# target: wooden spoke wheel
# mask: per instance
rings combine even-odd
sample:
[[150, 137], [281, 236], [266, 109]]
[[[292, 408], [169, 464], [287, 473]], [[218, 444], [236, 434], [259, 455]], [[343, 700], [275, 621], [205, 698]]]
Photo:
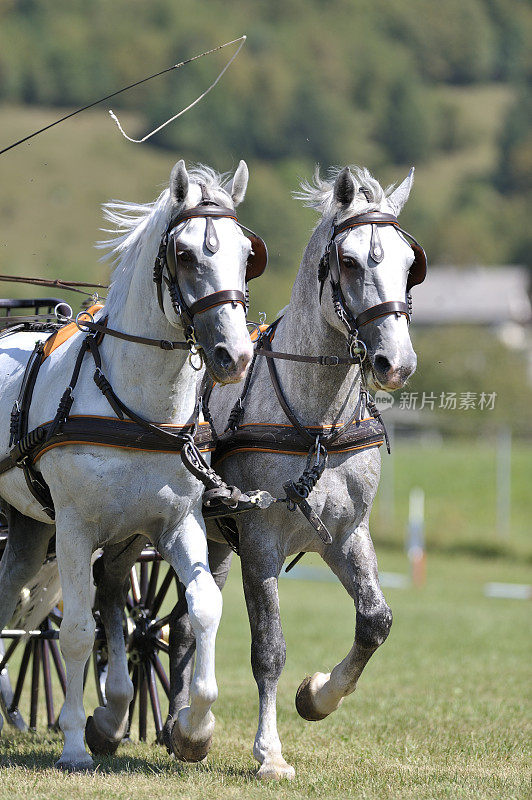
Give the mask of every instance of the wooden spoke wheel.
[[[128, 738], [137, 723], [139, 741], [146, 741], [148, 732], [148, 718], [151, 713], [155, 729], [157, 740], [161, 741], [164, 720], [161, 708], [161, 696], [166, 700], [169, 696], [169, 680], [167, 676], [168, 630], [170, 614], [165, 612], [170, 610], [175, 603], [176, 591], [170, 592], [177, 580], [173, 569], [161, 561], [160, 555], [152, 548], [145, 548], [130, 573], [130, 590], [127, 597], [124, 615], [124, 633], [128, 658], [129, 673], [133, 681], [134, 695], [130, 705]], [[108, 668], [106, 639], [102, 624], [98, 622], [93, 660], [94, 675], [100, 704], [105, 706], [105, 682]]]
[[[30, 622], [39, 609], [39, 575], [34, 584], [25, 590], [13, 618], [17, 627], [4, 629], [0, 634], [0, 703], [5, 720], [12, 726], [22, 731], [29, 729], [36, 731], [41, 685], [43, 689], [48, 728], [55, 728], [66, 691], [66, 676], [58, 645], [59, 629], [62, 617], [61, 611], [56, 605], [35, 628], [18, 627], [18, 623], [24, 615]], [[41, 569], [40, 577], [50, 589], [54, 574], [54, 564], [48, 559]], [[2, 552], [8, 535], [6, 526], [0, 526], [0, 549]]]
[[[4, 717], [10, 725], [22, 731], [29, 729], [36, 730], [39, 704], [40, 685], [43, 685], [48, 728], [56, 728], [58, 724], [58, 715], [64, 699], [66, 690], [66, 677], [57, 641], [59, 635], [60, 611], [56, 608], [38, 628], [29, 632], [19, 629], [2, 631], [0, 643], [0, 701]], [[15, 682], [13, 686], [10, 671], [10, 663], [22, 640], [25, 640]], [[29, 698], [29, 717], [24, 717], [20, 707], [22, 695], [28, 684], [30, 689]], [[57, 680], [53, 681], [53, 671]]]
[[[58, 716], [66, 693], [66, 674], [58, 643], [62, 614], [60, 601], [50, 611], [49, 596], [59, 599], [57, 567], [54, 555], [51, 551], [49, 556], [31, 585], [25, 587], [13, 618], [14, 626], [0, 631], [0, 705], [6, 723], [21, 731], [37, 729], [42, 686], [48, 728], [55, 729], [58, 725]], [[138, 739], [147, 740], [150, 713], [158, 742], [160, 742], [164, 721], [160, 698], [166, 703], [169, 695], [169, 681], [167, 674], [169, 612], [175, 603], [177, 579], [172, 569], [164, 563], [155, 549], [145, 548], [130, 574], [130, 587], [124, 612], [124, 631], [129, 671], [134, 687], [134, 696], [130, 705], [128, 739], [134, 725], [138, 724]], [[92, 660], [99, 705], [105, 705], [105, 684], [108, 665], [105, 633], [96, 612], [97, 626]], [[0, 511], [0, 555], [7, 539], [7, 527]]]

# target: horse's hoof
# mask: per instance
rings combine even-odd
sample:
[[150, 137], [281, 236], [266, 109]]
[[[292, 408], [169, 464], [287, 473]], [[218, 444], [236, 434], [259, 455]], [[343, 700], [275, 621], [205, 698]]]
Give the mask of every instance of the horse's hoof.
[[295, 769], [290, 765], [281, 757], [280, 759], [263, 763], [255, 776], [262, 781], [266, 781], [293, 780], [295, 777]]
[[210, 734], [206, 739], [198, 741], [191, 740], [183, 736], [179, 727], [179, 721], [177, 718], [172, 727], [170, 735], [170, 740], [171, 750], [178, 759], [184, 762], [196, 763], [205, 759], [212, 745], [213, 733]]
[[312, 680], [312, 676], [306, 676], [300, 685], [296, 693], [295, 703], [297, 711], [302, 718], [308, 721], [319, 721], [327, 717], [328, 713], [321, 713], [315, 708], [314, 699], [311, 692], [310, 685]]
[[97, 728], [92, 715], [87, 718], [85, 729], [85, 740], [87, 745], [93, 754], [99, 756], [107, 756], [112, 755], [116, 752], [121, 740], [114, 741], [107, 738]]
[[86, 758], [75, 761], [68, 760], [61, 757], [55, 764], [55, 768], [67, 772], [86, 772], [94, 770], [94, 764], [92, 759], [87, 752]]

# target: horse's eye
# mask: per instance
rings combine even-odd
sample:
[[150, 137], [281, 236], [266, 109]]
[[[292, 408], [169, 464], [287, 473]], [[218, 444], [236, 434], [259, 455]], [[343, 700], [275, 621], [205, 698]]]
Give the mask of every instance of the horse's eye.
[[343, 256], [342, 259], [342, 263], [346, 268], [351, 269], [359, 268], [359, 264], [356, 259], [349, 256]]
[[177, 252], [177, 257], [180, 263], [184, 265], [189, 265], [195, 262], [195, 258], [193, 254], [190, 250], [183, 250]]

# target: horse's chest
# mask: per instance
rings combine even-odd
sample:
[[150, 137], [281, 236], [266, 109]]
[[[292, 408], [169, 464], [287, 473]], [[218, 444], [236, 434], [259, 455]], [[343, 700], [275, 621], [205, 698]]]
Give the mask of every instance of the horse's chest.
[[41, 460], [42, 473], [50, 488], [56, 508], [75, 507], [80, 515], [90, 523], [98, 525], [104, 532], [108, 530], [112, 536], [141, 532], [150, 535], [179, 523], [193, 506], [200, 503], [202, 487], [183, 467], [177, 454], [142, 453], [121, 451], [118, 455], [108, 447], [92, 447], [89, 453], [86, 448], [67, 446], [45, 454]]

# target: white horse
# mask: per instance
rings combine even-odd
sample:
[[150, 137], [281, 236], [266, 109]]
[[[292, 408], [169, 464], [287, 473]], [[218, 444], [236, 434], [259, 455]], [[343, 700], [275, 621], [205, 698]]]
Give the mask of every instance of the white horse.
[[[57, 766], [66, 769], [90, 768], [93, 762], [84, 745], [83, 671], [94, 643], [94, 621], [90, 603], [91, 557], [96, 549], [139, 533], [149, 538], [174, 569], [184, 586], [198, 650], [189, 704], [180, 711], [177, 733], [184, 753], [208, 747], [215, 721], [210, 709], [217, 696], [214, 668], [214, 644], [222, 606], [220, 593], [209, 571], [205, 530], [201, 513], [202, 485], [186, 471], [177, 454], [135, 451], [87, 444], [56, 447], [45, 452], [36, 464], [51, 493], [56, 517], [56, 548], [64, 605], [60, 642], [67, 670], [67, 693], [59, 719], [65, 744]], [[169, 340], [182, 331], [171, 283], [163, 283], [160, 309], [152, 275], [161, 240], [172, 219], [208, 198], [231, 210], [244, 199], [248, 178], [247, 165], [242, 161], [230, 182], [203, 166], [188, 173], [182, 160], [172, 170], [169, 186], [153, 204], [108, 203], [105, 216], [116, 226], [116, 236], [107, 246], [117, 262], [107, 303], [95, 318], [97, 322], [106, 316], [109, 329], [159, 340]], [[157, 423], [184, 425], [194, 419], [200, 373], [193, 370], [186, 351], [169, 351], [105, 335], [100, 348], [103, 371], [117, 396], [136, 414]], [[176, 246], [176, 279], [182, 298], [189, 307], [209, 294], [227, 290], [244, 293], [251, 244], [233, 218], [204, 219], [200, 217], [182, 221], [173, 233]], [[14, 468], [0, 475], [0, 497], [9, 506], [10, 524], [8, 543], [0, 567], [0, 629], [5, 627], [13, 612], [20, 590], [42, 562], [54, 526], [29, 491], [21, 470]], [[199, 310], [194, 318], [196, 340], [211, 376], [221, 384], [241, 380], [252, 354], [243, 302], [226, 302]], [[84, 336], [78, 332], [44, 360], [38, 375], [29, 414], [28, 430], [54, 418], [60, 397], [70, 378]], [[39, 336], [26, 331], [0, 340], [0, 458], [7, 457], [11, 410], [17, 398], [27, 361]], [[91, 736], [116, 742], [124, 735], [132, 689], [123, 646], [110, 649], [106, 708], [96, 709]], [[83, 359], [71, 414], [114, 416], [111, 406], [93, 381], [94, 364], [89, 353]]]
[[[329, 529], [333, 542], [325, 545], [302, 514], [290, 512], [284, 504], [277, 503], [264, 510], [237, 516], [244, 589], [252, 633], [251, 662], [259, 693], [259, 723], [253, 749], [260, 779], [293, 778], [295, 769], [284, 760], [276, 722], [276, 690], [285, 661], [285, 647], [280, 618], [277, 580], [285, 559], [302, 551], [319, 553], [354, 600], [356, 611], [355, 642], [346, 657], [329, 673], [317, 672], [303, 681], [296, 694], [297, 711], [307, 720], [321, 720], [335, 710], [346, 696], [354, 691], [364, 666], [389, 633], [392, 615], [379, 586], [377, 562], [369, 530], [369, 518], [380, 475], [380, 450], [374, 446], [360, 451], [329, 453], [329, 463], [307, 501]], [[345, 313], [360, 324], [359, 338], [368, 349], [363, 367], [375, 386], [392, 391], [401, 387], [417, 367], [410, 339], [405, 298], [407, 287], [424, 279], [424, 268], [404, 235], [391, 223], [364, 224], [351, 218], [372, 211], [366, 219], [386, 219], [386, 215], [398, 215], [409, 196], [414, 171], [397, 188], [384, 191], [365, 169], [347, 168], [331, 173], [331, 180], [304, 186], [299, 196], [322, 215], [305, 251], [290, 300], [275, 331], [272, 350], [305, 356], [347, 356], [346, 327], [340, 317], [333, 282], [324, 274], [322, 300], [318, 281], [325, 252], [338, 243], [338, 277]], [[284, 398], [303, 427], [339, 425], [353, 414], [362, 386], [359, 365], [334, 366], [278, 360], [276, 366]], [[241, 452], [230, 453], [215, 466], [226, 482], [245, 490], [258, 486], [281, 498], [284, 483], [301, 475], [305, 457], [277, 452], [246, 452], [244, 445]], [[255, 364], [239, 425], [273, 423], [284, 427], [289, 421], [275, 394], [265, 358], [258, 356]], [[194, 631], [183, 605], [173, 624], [171, 659], [174, 665], [181, 664], [181, 675], [173, 676], [170, 711], [176, 721], [187, 700], [191, 677], [190, 652], [194, 645]], [[214, 387], [209, 405], [219, 431], [224, 431], [230, 409], [242, 390], [236, 387]], [[217, 562], [223, 566], [216, 579], [221, 587], [229, 567], [229, 547], [225, 545], [226, 561], [222, 561], [224, 543], [215, 524], [207, 523], [208, 536], [216, 542]], [[261, 433], [263, 451], [269, 448], [268, 436]], [[359, 315], [371, 308], [365, 319]]]

